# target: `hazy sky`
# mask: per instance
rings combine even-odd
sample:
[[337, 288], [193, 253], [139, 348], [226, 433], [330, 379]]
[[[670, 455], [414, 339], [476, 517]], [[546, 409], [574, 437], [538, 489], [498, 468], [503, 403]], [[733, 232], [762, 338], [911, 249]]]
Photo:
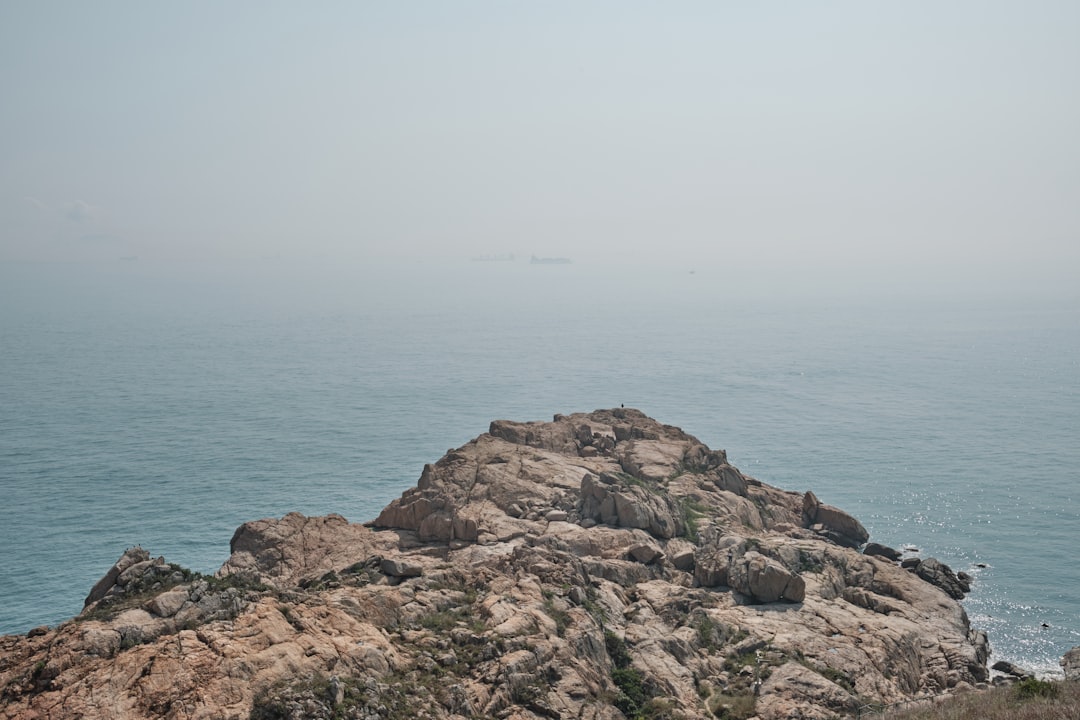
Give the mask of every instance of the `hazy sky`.
[[1058, 2], [416, 2], [10, 2], [0, 3], [0, 259], [231, 260], [270, 257], [358, 262], [374, 257], [455, 258], [498, 253], [569, 255], [576, 263], [631, 261], [750, 267], [770, 263], [808, 271], [866, 274], [921, 268], [1080, 284], [1080, 2]]

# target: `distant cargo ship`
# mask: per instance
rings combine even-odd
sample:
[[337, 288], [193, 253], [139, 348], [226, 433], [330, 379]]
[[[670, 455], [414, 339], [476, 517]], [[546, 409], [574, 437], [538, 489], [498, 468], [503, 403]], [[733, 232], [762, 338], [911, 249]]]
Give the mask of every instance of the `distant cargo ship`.
[[530, 260], [530, 264], [555, 265], [571, 264], [570, 258], [558, 257], [552, 257], [544, 258], [533, 255]]

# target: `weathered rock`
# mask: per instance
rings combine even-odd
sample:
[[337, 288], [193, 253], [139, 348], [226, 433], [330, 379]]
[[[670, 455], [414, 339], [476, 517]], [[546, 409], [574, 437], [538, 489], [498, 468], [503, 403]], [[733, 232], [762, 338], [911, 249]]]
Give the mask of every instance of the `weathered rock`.
[[84, 601], [84, 608], [103, 598], [116, 584], [121, 574], [136, 564], [149, 561], [149, 552], [137, 546], [125, 551], [119, 559], [93, 587]]
[[638, 544], [630, 547], [628, 551], [630, 556], [635, 560], [644, 564], [649, 564], [664, 556], [664, 552], [655, 546], [650, 544]]
[[695, 552], [694, 563], [695, 580], [698, 584], [705, 587], [725, 586], [729, 585], [729, 572], [731, 564], [734, 558], [742, 555], [745, 550], [745, 538], [737, 536], [725, 536], [713, 541], [706, 542]]
[[790, 602], [801, 602], [805, 596], [805, 581], [798, 575], [779, 563], [756, 552], [750, 551], [733, 561], [728, 571], [728, 584], [734, 589], [761, 603], [770, 603], [782, 600]]
[[821, 526], [820, 533], [837, 543], [848, 547], [857, 548], [868, 540], [869, 534], [858, 520], [849, 514], [833, 506], [821, 503], [813, 492], [807, 491], [804, 496], [803, 507], [804, 527], [813, 528], [816, 524]]
[[1013, 676], [1020, 679], [1034, 677], [1034, 673], [1022, 668], [1011, 662], [1003, 660], [994, 663], [990, 669]]
[[970, 587], [956, 577], [950, 567], [934, 558], [928, 558], [919, 562], [915, 569], [916, 574], [920, 577], [945, 591], [951, 597], [958, 600], [963, 598]]
[[160, 617], [171, 617], [176, 614], [189, 599], [189, 593], [186, 588], [182, 588], [162, 593], [150, 599], [144, 607], [151, 613]]
[[397, 577], [417, 577], [423, 574], [423, 567], [419, 564], [402, 559], [386, 558], [382, 560], [380, 567], [381, 571], [388, 576]]
[[665, 549], [665, 554], [671, 563], [675, 568], [684, 572], [694, 573], [695, 567], [695, 546], [691, 543], [687, 541], [679, 539], [674, 539], [669, 541]]
[[599, 477], [588, 474], [583, 477], [581, 484], [581, 498], [580, 513], [582, 517], [618, 527], [645, 529], [657, 539], [670, 539], [686, 531], [681, 508], [667, 495], [630, 483], [610, 473], [602, 473]]
[[[142, 551], [116, 563], [79, 619], [27, 636], [0, 637], [0, 720], [48, 717], [131, 720], [166, 718], [332, 717], [348, 705], [355, 717], [583, 717], [618, 720], [616, 669], [637, 671], [644, 692], [655, 694], [687, 719], [715, 717], [708, 706], [740, 698], [762, 720], [852, 715], [852, 697], [886, 703], [968, 687], [986, 680], [986, 635], [971, 629], [961, 605], [917, 574], [852, 548], [864, 542], [856, 520], [806, 494], [781, 490], [744, 475], [692, 436], [634, 410], [621, 408], [561, 416], [549, 423], [493, 422], [489, 431], [424, 468], [416, 486], [388, 505], [369, 528], [333, 516], [310, 518], [298, 514], [247, 523], [234, 534], [231, 556], [213, 580], [195, 577]], [[438, 673], [438, 688], [416, 680]]]
[[1060, 662], [1066, 680], [1080, 680], [1080, 646], [1076, 646], [1066, 652]]
[[893, 548], [879, 543], [872, 542], [867, 544], [863, 549], [863, 554], [883, 557], [892, 561], [899, 561], [902, 556], [900, 552]]
[[856, 711], [859, 706], [858, 700], [848, 691], [809, 668], [796, 662], [788, 662], [773, 671], [767, 680], [762, 684], [757, 708], [758, 716], [763, 720], [787, 720], [791, 718], [800, 718], [806, 720], [824, 720]]
[[371, 556], [384, 547], [397, 544], [396, 539], [378, 536], [363, 526], [350, 523], [341, 515], [329, 515], [321, 517], [307, 517], [297, 513], [290, 513], [280, 519], [266, 519], [245, 523], [236, 530], [230, 542], [231, 555], [218, 573], [223, 576], [234, 574], [245, 575], [276, 586], [287, 587], [306, 577], [319, 576], [330, 570], [346, 567], [361, 559]]

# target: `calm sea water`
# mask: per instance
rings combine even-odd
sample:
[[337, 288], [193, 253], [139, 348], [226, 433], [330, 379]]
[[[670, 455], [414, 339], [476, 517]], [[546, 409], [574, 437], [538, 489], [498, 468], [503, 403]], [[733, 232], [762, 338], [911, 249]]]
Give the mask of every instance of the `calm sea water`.
[[1080, 642], [1080, 496], [1080, 307], [1075, 303], [970, 302], [944, 298], [850, 300], [740, 286], [718, 268], [635, 274], [581, 265], [538, 267], [522, 263], [421, 264], [329, 271], [273, 264], [175, 268], [128, 262], [108, 266], [3, 265], [0, 277], [0, 632], [18, 632], [73, 616], [89, 589], [126, 547], [137, 544], [193, 569], [212, 572], [225, 560], [232, 531], [244, 521], [294, 511], [367, 520], [417, 480], [422, 466], [484, 431], [492, 418], [537, 419], [626, 403], [724, 449], [741, 470], [783, 488], [807, 490], [856, 514], [880, 543], [916, 547], [978, 577], [967, 607], [974, 624], [989, 631], [996, 657], [1052, 672], [1064, 651]]

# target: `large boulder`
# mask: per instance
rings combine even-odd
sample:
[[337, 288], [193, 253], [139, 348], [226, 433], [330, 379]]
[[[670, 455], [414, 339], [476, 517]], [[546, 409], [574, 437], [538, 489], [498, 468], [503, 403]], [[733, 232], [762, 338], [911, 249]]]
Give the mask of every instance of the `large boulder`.
[[280, 519], [264, 519], [245, 523], [236, 530], [230, 542], [231, 555], [219, 571], [218, 575], [240, 574], [274, 586], [287, 587], [296, 584], [302, 579], [321, 575], [329, 571], [343, 568], [376, 554], [379, 549], [390, 544], [391, 539], [384, 536], [380, 537], [364, 526], [350, 523], [342, 516], [334, 514], [318, 517], [310, 517], [293, 512]]
[[949, 566], [934, 558], [927, 558], [919, 562], [915, 569], [916, 574], [923, 579], [945, 591], [949, 596], [957, 600], [962, 599], [970, 589], [969, 583], [956, 575]]
[[705, 587], [728, 586], [730, 568], [734, 559], [743, 556], [746, 548], [746, 539], [739, 536], [729, 535], [705, 542], [694, 551], [694, 572], [696, 584]]
[[667, 493], [658, 492], [617, 474], [603, 472], [598, 475], [586, 474], [581, 481], [581, 502], [578, 511], [582, 519], [619, 527], [644, 529], [656, 538], [667, 539], [677, 537], [685, 532], [685, 523], [678, 502]]
[[1066, 652], [1060, 661], [1064, 674], [1066, 680], [1080, 680], [1080, 646], [1076, 646]]
[[903, 555], [894, 548], [875, 542], [870, 542], [863, 549], [863, 553], [867, 555], [882, 557], [895, 562], [900, 561]]
[[798, 603], [804, 601], [806, 585], [804, 579], [778, 562], [755, 551], [749, 551], [732, 562], [728, 570], [728, 584], [734, 589], [750, 597], [753, 601], [764, 603], [783, 601]]
[[804, 494], [803, 503], [803, 514], [804, 526], [815, 531], [840, 545], [853, 548], [857, 548], [867, 542], [869, 535], [865, 528], [858, 520], [848, 513], [833, 506], [821, 503], [813, 492], [808, 491]]

